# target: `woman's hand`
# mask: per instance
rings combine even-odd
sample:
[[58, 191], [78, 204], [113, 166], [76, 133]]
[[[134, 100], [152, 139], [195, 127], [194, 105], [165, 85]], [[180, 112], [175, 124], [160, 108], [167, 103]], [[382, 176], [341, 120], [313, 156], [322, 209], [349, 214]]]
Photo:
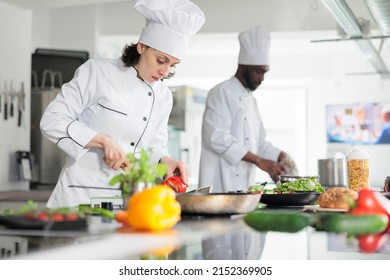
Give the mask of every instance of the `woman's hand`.
[[167, 177], [170, 177], [174, 175], [180, 176], [184, 182], [184, 183], [188, 184], [188, 173], [187, 168], [185, 163], [174, 159], [168, 156], [165, 156], [160, 159], [160, 163], [164, 163], [167, 167]]
[[129, 167], [130, 167], [130, 163], [129, 163], [125, 154], [117, 142], [110, 137], [102, 134], [98, 134], [85, 146], [89, 148], [91, 147], [100, 148], [104, 149], [103, 150], [104, 155], [103, 159], [107, 166], [115, 170], [117, 170], [120, 168], [124, 170]]

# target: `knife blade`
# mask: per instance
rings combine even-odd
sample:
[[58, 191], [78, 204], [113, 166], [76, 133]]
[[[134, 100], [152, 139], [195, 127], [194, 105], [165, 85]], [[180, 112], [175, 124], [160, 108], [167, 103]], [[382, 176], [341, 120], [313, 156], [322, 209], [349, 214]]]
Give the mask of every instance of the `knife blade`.
[[120, 190], [120, 188], [115, 188], [99, 187], [88, 186], [72, 185], [68, 185], [68, 187], [75, 188], [93, 189], [109, 190]]

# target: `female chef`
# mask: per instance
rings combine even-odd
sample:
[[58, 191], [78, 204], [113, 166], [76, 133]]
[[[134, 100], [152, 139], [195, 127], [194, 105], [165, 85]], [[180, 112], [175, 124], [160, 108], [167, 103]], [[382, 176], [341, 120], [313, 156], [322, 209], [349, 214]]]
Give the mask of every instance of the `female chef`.
[[127, 153], [135, 153], [142, 149], [152, 148], [151, 162], [155, 163], [160, 162], [166, 164], [169, 177], [174, 173], [179, 173], [183, 180], [187, 182], [187, 173], [185, 164], [170, 157], [167, 148], [167, 124], [173, 102], [171, 92], [167, 86], [162, 83], [162, 79], [167, 78], [173, 68], [180, 62], [190, 38], [200, 29], [205, 20], [203, 12], [189, 0], [173, 0], [169, 1], [151, 0], [136, 0], [134, 8], [146, 18], [146, 24], [142, 31], [138, 43], [124, 48], [120, 59], [91, 59], [79, 67], [71, 81], [63, 85], [59, 94], [49, 105], [42, 116], [40, 127], [43, 135], [53, 142], [67, 154], [66, 161], [54, 190], [47, 204], [48, 208], [77, 206], [90, 203], [90, 197], [120, 195], [119, 191], [102, 189], [69, 188], [70, 185], [101, 187], [107, 188], [110, 180], [120, 169], [130, 168], [126, 158]]

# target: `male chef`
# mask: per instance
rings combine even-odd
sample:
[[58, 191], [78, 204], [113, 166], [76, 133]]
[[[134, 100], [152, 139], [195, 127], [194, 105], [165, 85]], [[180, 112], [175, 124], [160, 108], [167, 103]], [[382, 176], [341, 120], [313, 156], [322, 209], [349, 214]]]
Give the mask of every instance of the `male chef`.
[[259, 87], [264, 79], [265, 73], [269, 71], [270, 34], [264, 27], [258, 26], [240, 33], [238, 37], [240, 46], [237, 69], [235, 75], [212, 88], [208, 93], [202, 126], [202, 147], [200, 164], [199, 186], [212, 185], [214, 192], [222, 192], [244, 190], [255, 183], [255, 174], [257, 168], [267, 172], [274, 182], [279, 181], [279, 175], [297, 175], [297, 169], [295, 163], [288, 154], [273, 146], [270, 142], [266, 141], [266, 132], [259, 113], [259, 109], [256, 100], [253, 96], [253, 92]]

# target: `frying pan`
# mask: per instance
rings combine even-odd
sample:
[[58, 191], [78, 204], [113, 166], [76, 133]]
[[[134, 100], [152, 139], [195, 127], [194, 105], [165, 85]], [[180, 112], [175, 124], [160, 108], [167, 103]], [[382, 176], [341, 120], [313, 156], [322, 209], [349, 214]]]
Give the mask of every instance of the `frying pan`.
[[182, 193], [176, 195], [176, 199], [180, 204], [182, 209], [182, 213], [187, 214], [242, 214], [255, 210], [259, 203], [262, 194], [236, 193]]

